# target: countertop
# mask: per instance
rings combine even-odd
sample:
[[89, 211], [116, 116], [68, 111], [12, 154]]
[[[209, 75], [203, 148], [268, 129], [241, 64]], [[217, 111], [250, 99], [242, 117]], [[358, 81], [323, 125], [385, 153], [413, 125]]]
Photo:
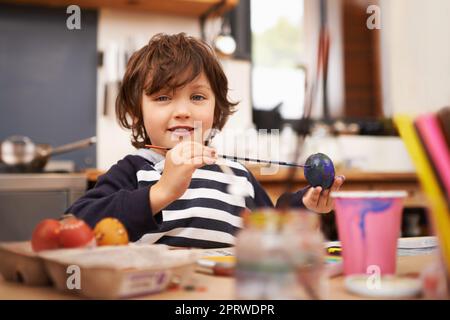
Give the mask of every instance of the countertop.
[[[202, 291], [186, 291], [181, 289], [174, 291], [169, 290], [164, 292], [140, 297], [137, 299], [176, 300], [231, 300], [235, 298], [235, 279], [231, 277], [216, 276], [196, 273], [197, 284], [206, 288]], [[51, 287], [31, 287], [16, 283], [8, 282], [0, 279], [0, 299], [78, 299], [77, 295], [62, 293]], [[425, 267], [437, 258], [433, 253], [428, 255], [408, 256], [402, 256], [398, 257], [397, 274], [401, 275], [412, 274], [418, 275]], [[330, 279], [328, 299], [348, 300], [349, 299], [367, 299], [366, 297], [358, 296], [347, 292], [344, 287], [344, 276], [339, 276]]]

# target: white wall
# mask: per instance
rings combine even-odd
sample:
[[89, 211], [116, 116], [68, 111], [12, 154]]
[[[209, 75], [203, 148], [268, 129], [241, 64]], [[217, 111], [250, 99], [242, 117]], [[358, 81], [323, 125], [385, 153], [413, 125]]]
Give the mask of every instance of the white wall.
[[222, 60], [221, 62], [225, 73], [227, 76], [229, 83], [229, 97], [231, 101], [240, 103], [236, 107], [236, 111], [229, 119], [223, 130], [247, 129], [252, 126], [252, 115], [251, 92], [250, 82], [251, 74], [251, 65], [249, 61], [239, 60]]
[[398, 113], [418, 114], [431, 111], [435, 111], [446, 105], [450, 105], [450, 0], [381, 0], [381, 15], [382, 27], [381, 31], [383, 98], [384, 109], [387, 115]]
[[[109, 9], [102, 9], [99, 16], [98, 41], [98, 50], [107, 51], [113, 46], [122, 46], [132, 39], [137, 42], [137, 49], [146, 44], [153, 34], [162, 32], [167, 33], [173, 33], [184, 32], [190, 35], [200, 37], [200, 30], [198, 20], [194, 18], [155, 14], [132, 11]], [[103, 67], [98, 69], [97, 92], [97, 167], [103, 170], [107, 169], [127, 154], [135, 152], [130, 142], [131, 133], [120, 128], [116, 120], [114, 105], [115, 96], [108, 99], [108, 114], [103, 116], [104, 86], [109, 72]], [[239, 110], [231, 119], [227, 127], [233, 128], [251, 125], [250, 90], [250, 65], [246, 61], [223, 61], [224, 70], [229, 79], [230, 97], [236, 101], [240, 101]], [[106, 61], [109, 56], [105, 55]]]

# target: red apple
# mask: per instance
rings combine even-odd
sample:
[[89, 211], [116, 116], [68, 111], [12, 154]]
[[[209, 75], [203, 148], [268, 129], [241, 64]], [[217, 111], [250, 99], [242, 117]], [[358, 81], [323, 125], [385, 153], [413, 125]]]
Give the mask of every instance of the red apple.
[[62, 220], [61, 225], [59, 237], [59, 243], [61, 247], [66, 248], [74, 248], [95, 245], [95, 238], [93, 230], [82, 220], [78, 219], [75, 217], [70, 217]]
[[37, 251], [55, 249], [59, 248], [59, 243], [60, 223], [58, 220], [52, 219], [45, 219], [38, 224], [33, 231], [31, 243], [32, 245], [32, 249], [37, 252]]

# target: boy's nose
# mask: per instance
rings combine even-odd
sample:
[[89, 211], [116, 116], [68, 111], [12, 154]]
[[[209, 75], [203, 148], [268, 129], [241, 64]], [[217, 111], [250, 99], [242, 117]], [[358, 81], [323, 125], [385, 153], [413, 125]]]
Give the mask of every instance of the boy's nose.
[[186, 104], [180, 103], [175, 108], [174, 112], [174, 116], [175, 118], [182, 119], [189, 118], [191, 115], [189, 108]]

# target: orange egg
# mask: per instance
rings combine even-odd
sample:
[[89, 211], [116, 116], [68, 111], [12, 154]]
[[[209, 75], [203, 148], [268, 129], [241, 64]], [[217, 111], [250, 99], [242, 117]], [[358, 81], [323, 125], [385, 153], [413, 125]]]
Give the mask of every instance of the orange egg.
[[115, 245], [124, 245], [128, 244], [129, 240], [128, 234], [126, 229], [122, 223], [117, 219], [108, 217], [110, 218], [105, 218], [99, 221], [94, 228], [94, 232], [98, 246]]

